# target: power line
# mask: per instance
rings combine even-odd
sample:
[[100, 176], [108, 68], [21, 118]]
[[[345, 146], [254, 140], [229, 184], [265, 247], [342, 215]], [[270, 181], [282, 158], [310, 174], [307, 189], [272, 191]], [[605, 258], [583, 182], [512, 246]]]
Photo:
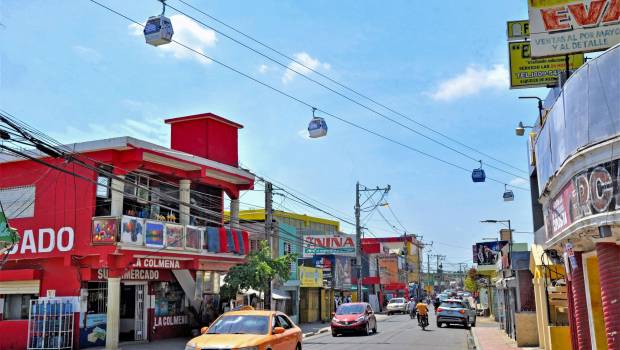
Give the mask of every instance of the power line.
[[[277, 88], [247, 74], [221, 61], [211, 57], [173, 38], [172, 42], [194, 53], [210, 60], [215, 63], [224, 67], [275, 92], [309, 108], [317, 108], [315, 110], [340, 121], [348, 125], [405, 148], [427, 157], [462, 170], [471, 174], [471, 170], [464, 167], [425, 152], [408, 145], [348, 120], [322, 109], [315, 107], [311, 104], [282, 90]], [[144, 27], [144, 25], [129, 17], [128, 16], [94, 0], [89, 1], [139, 26]], [[503, 185], [529, 192], [529, 189], [512, 185], [507, 185], [505, 181], [501, 181], [490, 177], [486, 178], [490, 180]]]
[[[400, 116], [405, 119], [410, 121], [423, 128], [428, 130], [468, 149], [486, 157], [523, 173], [527, 173], [526, 171], [494, 157], [465, 144], [414, 119], [372, 98], [367, 95], [356, 90], [311, 67], [263, 42], [220, 20], [183, 0], [177, 0], [180, 2], [211, 19], [231, 30], [277, 54], [287, 59], [341, 87], [389, 111]], [[216, 29], [201, 22], [202, 21], [196, 21], [251, 50], [265, 57], [267, 56], [229, 36]], [[304, 75], [286, 66], [286, 68], [298, 74]], [[186, 16], [192, 18], [192, 17], [176, 9], [174, 9]], [[281, 65], [281, 64], [270, 57], [269, 59]]]

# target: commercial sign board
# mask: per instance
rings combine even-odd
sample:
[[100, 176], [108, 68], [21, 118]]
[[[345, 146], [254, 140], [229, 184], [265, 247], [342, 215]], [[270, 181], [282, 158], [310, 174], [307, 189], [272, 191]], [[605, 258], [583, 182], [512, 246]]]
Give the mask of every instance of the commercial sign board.
[[334, 288], [338, 290], [343, 290], [351, 288], [351, 258], [344, 256], [335, 256], [334, 282]]
[[473, 245], [472, 249], [473, 253], [473, 263], [480, 265], [496, 265], [501, 256], [502, 248], [508, 244], [508, 241], [494, 241], [492, 242], [479, 242]]
[[[557, 83], [559, 75], [566, 70], [566, 56], [555, 56], [543, 58], [532, 58], [531, 51], [531, 43], [527, 41], [509, 42], [510, 84], [510, 89], [521, 88], [546, 87], [546, 86]], [[569, 68], [572, 72], [585, 63], [585, 58], [583, 53], [568, 55]]]
[[400, 279], [398, 265], [398, 257], [395, 255], [382, 255], [378, 257], [379, 278], [380, 277], [381, 284], [386, 284], [401, 283]]
[[564, 55], [572, 53], [598, 51], [607, 49], [620, 42], [620, 0], [528, 0], [528, 7], [533, 58], [560, 55]]
[[303, 257], [311, 257], [317, 255], [337, 255], [354, 257], [356, 253], [356, 243], [354, 235], [336, 234], [326, 234], [324, 235], [303, 235]]
[[300, 287], [311, 288], [318, 288], [323, 286], [323, 272], [321, 268], [316, 268], [303, 266], [299, 266], [299, 273]]
[[516, 21], [507, 21], [507, 35], [509, 41], [516, 40], [524, 40], [528, 39], [530, 35], [529, 28], [529, 20], [520, 20]]
[[548, 240], [562, 233], [577, 220], [597, 214], [620, 210], [620, 187], [618, 181], [620, 174], [620, 160], [615, 160], [610, 162], [604, 163], [580, 172], [565, 184], [557, 195], [547, 203], [544, 211], [547, 236]]

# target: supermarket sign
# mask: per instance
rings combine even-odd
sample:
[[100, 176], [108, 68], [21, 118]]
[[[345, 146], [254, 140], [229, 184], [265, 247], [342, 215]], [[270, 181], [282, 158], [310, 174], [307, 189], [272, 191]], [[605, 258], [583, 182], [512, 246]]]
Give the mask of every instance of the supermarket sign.
[[312, 257], [316, 255], [331, 255], [352, 256], [356, 256], [356, 248], [355, 237], [352, 235], [336, 234], [328, 234], [324, 235], [303, 235], [303, 258]]
[[528, 4], [532, 57], [543, 57], [605, 50], [620, 42], [620, 0], [529, 0]]
[[[529, 41], [520, 41], [518, 42], [509, 42], [510, 80], [510, 89], [521, 88], [546, 87], [546, 86], [557, 83], [558, 76], [562, 73], [566, 71], [566, 56], [555, 56], [543, 58], [531, 58], [531, 45]], [[583, 53], [569, 54], [569, 70], [574, 71], [586, 62]]]

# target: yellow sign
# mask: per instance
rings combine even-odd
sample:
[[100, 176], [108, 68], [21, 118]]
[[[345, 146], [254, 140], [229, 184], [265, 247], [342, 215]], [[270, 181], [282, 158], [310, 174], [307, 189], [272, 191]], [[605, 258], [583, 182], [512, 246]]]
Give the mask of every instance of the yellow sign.
[[[544, 87], [557, 83], [558, 76], [562, 73], [566, 71], [566, 56], [554, 56], [537, 59], [531, 58], [531, 49], [530, 42], [509, 42], [510, 78], [510, 88], [521, 88]], [[570, 70], [575, 70], [585, 63], [585, 59], [583, 53], [568, 55]]]
[[523, 40], [528, 38], [530, 34], [529, 27], [529, 20], [521, 20], [517, 21], [507, 21], [507, 33], [509, 41], [516, 40]]
[[315, 287], [323, 287], [323, 273], [322, 269], [302, 266], [299, 266], [299, 273], [300, 287], [312, 288]]

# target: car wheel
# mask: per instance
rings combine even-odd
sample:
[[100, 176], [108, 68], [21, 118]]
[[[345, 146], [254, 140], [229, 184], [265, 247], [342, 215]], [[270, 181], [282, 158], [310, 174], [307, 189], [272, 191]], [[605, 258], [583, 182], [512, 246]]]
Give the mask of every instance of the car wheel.
[[464, 324], [464, 325], [466, 329], [470, 329], [470, 326], [468, 321], [467, 320]]
[[302, 346], [299, 342], [296, 347], [296, 350], [302, 350]]
[[390, 312], [388, 312], [387, 315], [390, 316], [393, 314]]
[[377, 324], [375, 319], [374, 328], [373, 327], [372, 331], [375, 335], [377, 332]]
[[366, 324], [365, 334], [363, 335], [367, 336], [371, 335], [371, 331], [370, 326], [368, 321]]
[[476, 322], [474, 319], [474, 321], [471, 325], [471, 327], [476, 327]]
[[437, 328], [442, 328], [442, 324], [443, 323], [437, 322], [436, 326], [437, 324]]
[[338, 333], [332, 330], [332, 332], [331, 332], [333, 337], [337, 337], [338, 335]]

